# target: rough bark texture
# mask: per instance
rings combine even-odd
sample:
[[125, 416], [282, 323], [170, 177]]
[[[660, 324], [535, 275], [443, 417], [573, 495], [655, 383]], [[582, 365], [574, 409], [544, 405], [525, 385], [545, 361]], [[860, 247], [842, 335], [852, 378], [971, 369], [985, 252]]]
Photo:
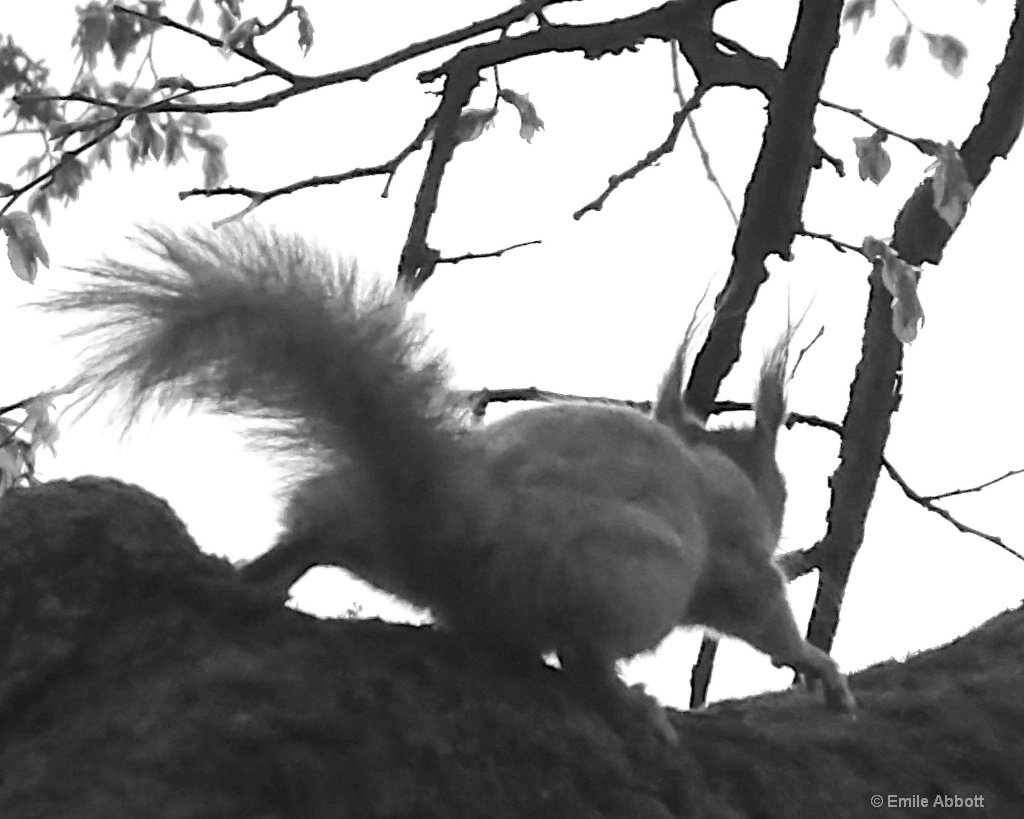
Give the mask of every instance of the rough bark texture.
[[[820, 573], [814, 614], [807, 634], [810, 643], [827, 650], [832, 644], [838, 623], [841, 604], [854, 559], [862, 543], [866, 517], [875, 492], [883, 454], [890, 430], [892, 413], [898, 410], [903, 348], [892, 332], [891, 296], [882, 284], [878, 267], [872, 272], [861, 359], [857, 367], [843, 428], [839, 464], [831, 480], [832, 493], [826, 533], [818, 547]], [[1005, 156], [1020, 137], [1024, 115], [1024, 94], [1020, 80], [1024, 75], [1024, 6], [1019, 2], [1004, 57], [989, 83], [989, 93], [976, 125], [959, 150], [970, 181], [976, 188], [985, 180], [996, 157]], [[953, 232], [934, 210], [931, 178], [917, 188], [897, 217], [892, 244], [903, 260], [911, 264], [938, 263]]]
[[792, 240], [802, 226], [802, 212], [811, 172], [820, 161], [820, 152], [815, 144], [813, 120], [829, 60], [838, 42], [839, 23], [843, 4], [840, 0], [802, 2], [791, 40], [787, 64], [767, 106], [768, 119], [758, 159], [746, 191], [742, 214], [733, 247], [733, 263], [725, 286], [716, 301], [715, 314], [704, 345], [695, 359], [687, 391], [688, 404], [703, 418], [707, 417], [720, 386], [739, 358], [743, 329], [760, 287], [767, 280], [766, 259], [772, 254], [789, 259]]
[[9, 819], [336, 817], [629, 819], [681, 817], [878, 817], [871, 795], [918, 797], [917, 803], [885, 809], [885, 816], [928, 817], [935, 796], [984, 800], [979, 817], [1018, 817], [1024, 801], [1024, 744], [1024, 609], [1006, 613], [943, 649], [874, 667], [852, 678], [862, 708], [855, 722], [824, 711], [818, 699], [800, 690], [718, 705], [697, 714], [671, 713], [682, 743], [669, 749], [639, 729], [619, 728], [574, 696], [555, 669], [516, 665], [429, 629], [350, 620], [323, 621], [287, 610], [281, 601], [242, 584], [229, 564], [201, 554], [166, 504], [141, 490], [109, 479], [89, 478], [11, 492], [0, 503], [0, 816]]

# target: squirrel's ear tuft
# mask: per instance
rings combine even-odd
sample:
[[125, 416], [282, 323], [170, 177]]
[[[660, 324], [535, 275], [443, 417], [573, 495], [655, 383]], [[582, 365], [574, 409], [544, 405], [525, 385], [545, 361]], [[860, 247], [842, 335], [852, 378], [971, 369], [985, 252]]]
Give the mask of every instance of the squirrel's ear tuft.
[[754, 399], [755, 427], [761, 435], [768, 436], [773, 442], [787, 415], [786, 398], [786, 390], [791, 332], [787, 332], [767, 354], [761, 368], [759, 382]]
[[657, 395], [654, 412], [655, 419], [664, 424], [674, 426], [683, 415], [685, 411], [682, 392], [683, 374], [685, 370], [686, 341], [684, 340], [662, 380]]
[[654, 416], [659, 422], [675, 427], [685, 422], [695, 422], [699, 423], [685, 403], [683, 384], [689, 349], [699, 328], [698, 312], [703, 301], [703, 296], [684, 331], [684, 336], [668, 369], [663, 378], [659, 388], [655, 405]]

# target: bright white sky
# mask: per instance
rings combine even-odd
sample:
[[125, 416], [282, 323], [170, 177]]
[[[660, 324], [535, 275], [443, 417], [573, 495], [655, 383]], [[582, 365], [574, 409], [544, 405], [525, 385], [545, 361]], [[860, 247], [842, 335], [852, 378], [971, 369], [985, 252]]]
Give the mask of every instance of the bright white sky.
[[[590, 63], [575, 55], [538, 58], [502, 67], [502, 84], [531, 96], [547, 126], [529, 146], [518, 138], [518, 117], [505, 106], [491, 132], [459, 149], [446, 175], [429, 242], [445, 255], [485, 251], [536, 238], [544, 242], [494, 259], [442, 267], [416, 299], [441, 343], [450, 350], [460, 388], [531, 386], [595, 396], [649, 398], [707, 281], [728, 272], [733, 225], [687, 137], [672, 156], [615, 192], [603, 210], [574, 223], [570, 214], [600, 193], [608, 177], [627, 168], [665, 137], [674, 107], [667, 45], [655, 43], [639, 51]], [[972, 485], [1024, 465], [1015, 369], [1020, 341], [1019, 187], [1024, 181], [1024, 153], [1020, 149], [985, 182], [939, 268], [926, 270], [920, 291], [928, 323], [906, 354], [904, 401], [894, 420], [888, 455], [912, 486], [924, 495]], [[882, 476], [846, 601], [834, 655], [847, 671], [947, 641], [1022, 599], [1024, 563], [915, 506]], [[253, 558], [275, 539], [279, 470], [271, 456], [246, 451], [231, 422], [182, 413], [145, 426], [122, 442], [99, 411], [73, 424], [65, 420], [57, 460], [42, 456], [38, 470], [44, 479], [92, 473], [116, 475], [168, 498], [204, 549], [236, 559]], [[69, 280], [65, 267], [122, 251], [137, 222], [208, 223], [237, 211], [246, 203], [225, 198], [177, 200], [177, 191], [202, 185], [198, 164], [128, 170], [121, 156], [113, 172], [99, 171], [80, 199], [41, 229], [53, 263], [33, 288], [0, 269], [0, 320], [8, 339], [0, 406], [63, 382], [73, 374], [72, 350], [56, 343], [53, 324], [17, 305]], [[959, 36], [971, 51], [960, 80], [948, 78], [917, 37], [902, 72], [883, 66], [889, 40], [904, 24], [885, 0], [855, 38], [848, 29], [833, 60], [824, 95], [909, 136], [961, 142], [975, 121], [1012, 15], [1012, 0], [904, 0], [903, 6], [924, 29]], [[228, 138], [230, 183], [259, 189], [387, 160], [412, 139], [436, 101], [416, 82], [414, 73], [442, 62], [434, 55], [362, 83], [327, 89], [266, 112], [214, 118], [214, 129]], [[791, 408], [841, 421], [860, 344], [868, 268], [862, 258], [801, 238], [792, 263], [771, 262], [773, 276], [755, 307], [744, 346], [746, 357], [725, 385], [722, 397], [748, 400], [758, 358], [785, 322], [787, 298], [799, 309], [812, 302], [804, 344], [820, 324], [826, 327], [791, 388]], [[503, 10], [502, 0], [348, 3], [306, 0], [317, 40], [303, 61], [290, 25], [266, 53], [295, 70], [313, 74], [348, 67]], [[258, 219], [294, 229], [390, 277], [395, 268], [426, 154], [422, 151], [404, 165], [385, 201], [380, 178], [281, 197], [258, 210]], [[911, 148], [890, 139], [893, 171], [879, 188], [857, 180], [852, 139], [871, 130], [845, 114], [821, 112], [818, 141], [853, 172], [843, 180], [827, 169], [815, 172], [805, 213], [806, 227], [851, 242], [890, 235], [895, 215], [930, 163]], [[791, 491], [782, 548], [808, 547], [821, 535], [839, 440], [824, 432], [798, 428], [782, 436], [781, 456]], [[718, 176], [738, 209], [759, 147], [764, 105], [754, 93], [718, 90], [709, 95], [696, 118]], [[30, 54], [45, 57], [62, 89], [74, 72], [70, 51], [75, 3], [67, 0], [4, 1], [4, 26]], [[717, 28], [755, 51], [783, 60], [797, 3], [740, 0], [721, 11]], [[343, 612], [357, 600], [364, 613], [403, 619], [409, 613], [337, 572], [322, 569], [295, 586], [298, 606], [322, 614]], [[683, 705], [698, 636], [680, 633], [625, 671], [668, 703]], [[947, 504], [962, 519], [1024, 551], [1024, 526], [1016, 509], [1023, 477]], [[175, 32], [164, 32], [154, 51], [158, 71], [203, 83], [242, 75], [249, 68]], [[739, 643], [727, 642], [719, 656], [713, 699], [787, 685], [791, 676]], [[0, 178], [10, 183], [27, 155], [39, 149], [38, 135], [0, 140]], [[553, 12], [602, 18], [642, 10], [646, 3], [588, 1]], [[798, 618], [806, 622], [815, 580], [809, 576], [790, 587]], [[268, 20], [280, 3], [249, 0], [246, 8]], [[183, 19], [189, 1], [170, 0], [167, 11]], [[489, 105], [493, 86], [481, 85], [478, 105]]]

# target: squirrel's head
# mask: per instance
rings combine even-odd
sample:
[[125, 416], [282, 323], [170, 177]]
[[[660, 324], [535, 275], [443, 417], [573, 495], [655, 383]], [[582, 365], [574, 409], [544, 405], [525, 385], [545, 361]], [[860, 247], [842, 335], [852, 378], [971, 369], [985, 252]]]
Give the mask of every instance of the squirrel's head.
[[683, 386], [687, 349], [694, 335], [692, 322], [659, 389], [654, 413], [656, 420], [670, 427], [689, 445], [714, 447], [736, 464], [748, 477], [759, 495], [777, 531], [781, 528], [787, 494], [784, 480], [776, 459], [776, 448], [778, 433], [787, 416], [785, 391], [787, 382], [788, 352], [793, 330], [788, 331], [767, 354], [762, 365], [753, 403], [755, 417], [753, 425], [708, 429], [686, 403]]

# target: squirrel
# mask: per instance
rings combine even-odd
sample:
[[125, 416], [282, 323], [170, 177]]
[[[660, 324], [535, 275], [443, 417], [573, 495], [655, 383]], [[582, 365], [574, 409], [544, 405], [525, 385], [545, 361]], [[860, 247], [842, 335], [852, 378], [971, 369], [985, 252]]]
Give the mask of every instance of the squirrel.
[[[609, 404], [559, 402], [526, 409], [495, 422], [467, 429], [443, 354], [431, 351], [423, 325], [410, 315], [406, 291], [361, 281], [355, 267], [297, 237], [236, 224], [221, 230], [145, 228], [141, 243], [147, 262], [105, 260], [79, 270], [88, 276], [83, 287], [55, 295], [44, 306], [49, 310], [85, 314], [87, 323], [72, 332], [93, 342], [83, 363], [87, 405], [115, 388], [124, 392], [126, 426], [148, 402], [197, 404], [259, 420], [258, 441], [296, 457], [308, 467], [288, 498], [282, 536], [268, 552], [239, 569], [246, 579], [286, 591], [309, 567], [338, 565], [382, 590], [428, 610], [445, 628], [537, 659], [554, 651], [564, 672], [598, 692], [617, 692], [620, 700], [650, 702], [619, 681], [616, 662], [654, 649], [678, 626], [698, 626], [738, 638], [809, 680], [821, 680], [827, 706], [852, 714], [856, 703], [835, 661], [802, 637], [788, 603], [783, 576], [773, 563], [787, 496], [775, 455], [777, 434], [785, 418], [789, 332], [769, 351], [760, 370], [752, 426], [709, 429], [686, 407], [681, 384], [695, 324], [692, 320], [658, 391], [653, 415]], [[675, 733], [655, 705], [658, 729], [671, 741]]]

